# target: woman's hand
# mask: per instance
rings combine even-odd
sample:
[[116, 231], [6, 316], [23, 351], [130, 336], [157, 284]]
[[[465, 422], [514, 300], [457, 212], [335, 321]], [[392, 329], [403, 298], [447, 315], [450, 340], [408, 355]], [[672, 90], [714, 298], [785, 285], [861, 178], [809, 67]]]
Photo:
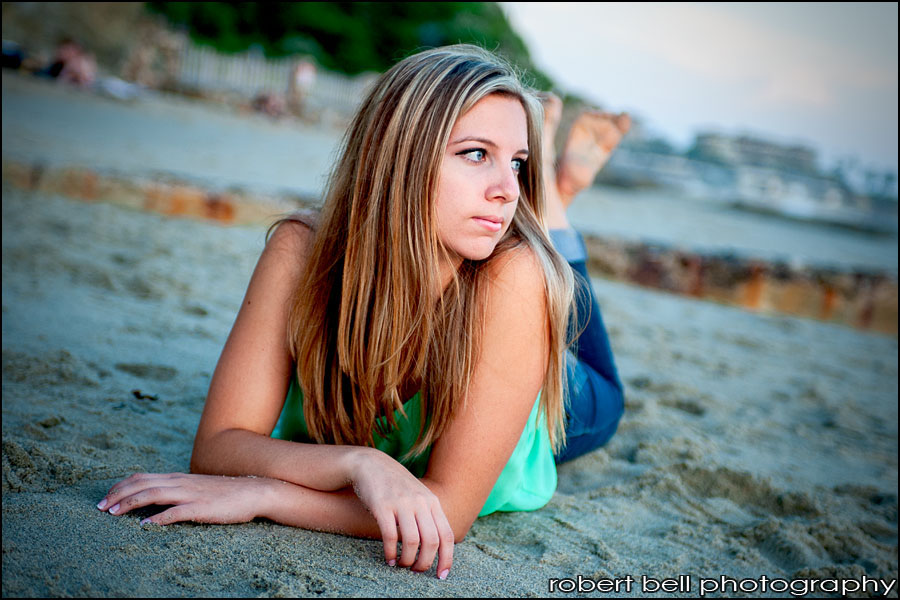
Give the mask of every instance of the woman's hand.
[[[439, 556], [437, 570], [439, 578], [445, 579], [453, 562], [454, 534], [438, 498], [429, 488], [392, 457], [374, 448], [361, 448], [351, 468], [351, 479], [355, 493], [376, 520], [382, 536], [386, 561], [391, 565], [397, 564], [422, 572], [430, 568], [437, 552]], [[402, 543], [401, 558], [397, 561], [397, 541]]]
[[174, 505], [170, 508], [140, 522], [164, 525], [184, 521], [225, 524], [247, 522], [257, 517], [271, 481], [265, 478], [231, 477], [180, 473], [162, 474], [137, 473], [115, 484], [98, 505], [98, 509], [105, 510], [116, 516], [124, 514], [136, 508], [151, 505]]

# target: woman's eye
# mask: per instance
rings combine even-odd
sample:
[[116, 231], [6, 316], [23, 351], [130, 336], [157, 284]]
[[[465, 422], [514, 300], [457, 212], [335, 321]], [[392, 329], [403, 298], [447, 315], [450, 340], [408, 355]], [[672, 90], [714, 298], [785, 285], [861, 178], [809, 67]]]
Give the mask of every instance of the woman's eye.
[[526, 159], [513, 159], [511, 162], [513, 168], [518, 174], [524, 167], [526, 163]]
[[482, 162], [486, 156], [486, 152], [482, 149], [473, 149], [459, 153], [472, 162]]

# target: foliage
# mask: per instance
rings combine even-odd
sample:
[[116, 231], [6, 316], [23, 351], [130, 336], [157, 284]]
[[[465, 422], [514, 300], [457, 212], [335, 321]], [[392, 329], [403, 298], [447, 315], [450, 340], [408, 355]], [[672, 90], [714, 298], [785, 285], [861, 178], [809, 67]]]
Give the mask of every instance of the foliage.
[[239, 2], [149, 2], [147, 8], [163, 15], [173, 24], [187, 27], [196, 43], [211, 45], [221, 52], [234, 53], [257, 47], [271, 57], [302, 54], [311, 56], [324, 68], [355, 74], [366, 71], [383, 71], [402, 58], [421, 49], [455, 43], [473, 43], [497, 52], [525, 71], [528, 82], [540, 89], [550, 89], [552, 83], [546, 75], [534, 67], [525, 44], [513, 30], [498, 5], [492, 2], [282, 2], [259, 3]]

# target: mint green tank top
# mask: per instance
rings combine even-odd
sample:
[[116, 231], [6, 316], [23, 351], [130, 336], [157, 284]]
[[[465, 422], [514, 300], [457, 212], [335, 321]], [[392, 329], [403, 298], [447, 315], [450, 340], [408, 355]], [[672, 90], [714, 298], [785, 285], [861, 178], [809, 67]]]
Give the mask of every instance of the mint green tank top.
[[[482, 516], [499, 511], [529, 511], [541, 508], [550, 500], [557, 486], [557, 474], [545, 418], [538, 419], [540, 394], [539, 393], [523, 432], [512, 454], [500, 475], [478, 516]], [[387, 430], [386, 417], [379, 417], [374, 437], [375, 447], [398, 460], [417, 477], [423, 477], [426, 471], [430, 454], [430, 448], [421, 454], [405, 461], [401, 459], [415, 444], [418, 433], [422, 407], [419, 393], [403, 404], [406, 418], [397, 410], [394, 414], [396, 426], [384, 436], [379, 435], [378, 429]], [[303, 395], [295, 376], [292, 380], [282, 412], [271, 436], [278, 439], [309, 443], [313, 441], [309, 437], [303, 413]]]

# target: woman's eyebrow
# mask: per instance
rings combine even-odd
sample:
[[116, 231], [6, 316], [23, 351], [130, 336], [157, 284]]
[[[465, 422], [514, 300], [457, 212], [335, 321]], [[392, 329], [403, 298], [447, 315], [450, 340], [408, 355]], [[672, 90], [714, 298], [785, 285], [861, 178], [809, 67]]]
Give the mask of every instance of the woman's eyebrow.
[[[451, 145], [472, 141], [477, 142], [496, 148], [498, 146], [493, 142], [485, 138], [481, 138], [476, 136], [467, 136], [451, 142]], [[523, 154], [528, 155], [529, 153], [527, 149], [521, 149], [516, 152], [516, 154]]]

